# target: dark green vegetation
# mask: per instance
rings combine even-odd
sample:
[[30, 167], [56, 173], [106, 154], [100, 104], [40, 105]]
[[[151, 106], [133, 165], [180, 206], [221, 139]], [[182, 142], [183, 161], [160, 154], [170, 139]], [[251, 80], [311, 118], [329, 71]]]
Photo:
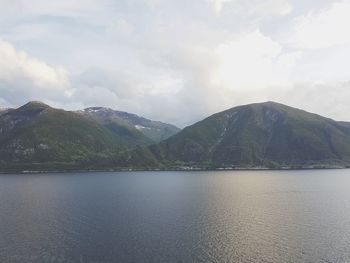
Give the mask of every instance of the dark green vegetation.
[[236, 107], [213, 115], [195, 124], [184, 129], [179, 133], [155, 146], [150, 148], [154, 155], [162, 162], [168, 165], [186, 165], [213, 168], [218, 167], [258, 167], [279, 168], [284, 166], [289, 167], [306, 167], [314, 165], [320, 166], [346, 165], [350, 163], [350, 124], [339, 122], [284, 105], [270, 102]]
[[0, 171], [37, 170], [87, 169], [104, 169], [107, 167], [118, 167], [122, 166], [116, 161], [120, 159], [118, 156], [127, 150], [133, 149], [139, 146], [144, 146], [153, 143], [153, 141], [135, 128], [124, 121], [104, 120], [96, 120], [85, 115], [67, 111], [52, 108], [40, 102], [31, 102], [19, 108], [3, 111], [0, 115]]
[[172, 136], [180, 131], [180, 129], [173, 125], [157, 121], [153, 121], [130, 113], [120, 111], [116, 111], [108, 108], [98, 107], [92, 107], [79, 112], [80, 113], [96, 120], [102, 124], [106, 127], [119, 133], [124, 129], [125, 133], [129, 133], [134, 135], [131, 137], [138, 137], [139, 139], [137, 145], [145, 145], [159, 142]]
[[[177, 128], [171, 125], [151, 121], [135, 115], [103, 108], [91, 108], [78, 112], [71, 112], [55, 109], [39, 102], [31, 102], [15, 110], [4, 110], [0, 115], [0, 159], [1, 171], [38, 170], [52, 170], [127, 169], [131, 168], [136, 169], [240, 168], [325, 167], [342, 167], [350, 165], [350, 123], [339, 122], [284, 105], [272, 102], [239, 106], [213, 115], [189, 127], [168, 138], [168, 136], [177, 132]], [[163, 138], [167, 138], [156, 144], [155, 143]]]

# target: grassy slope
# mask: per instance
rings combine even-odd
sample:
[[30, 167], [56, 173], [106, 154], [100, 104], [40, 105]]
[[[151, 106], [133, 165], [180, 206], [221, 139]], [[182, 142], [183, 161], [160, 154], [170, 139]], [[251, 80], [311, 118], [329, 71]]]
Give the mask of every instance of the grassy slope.
[[[105, 165], [106, 160], [117, 153], [126, 149], [128, 145], [122, 138], [99, 124], [75, 113], [55, 109], [30, 104], [11, 112], [6, 118], [12, 120], [6, 124], [11, 124], [11, 121], [17, 120], [19, 124], [7, 130], [3, 129], [0, 138], [0, 159], [2, 168], [11, 167], [21, 167], [32, 168], [30, 167], [45, 168], [56, 167], [63, 168], [67, 167], [84, 168], [91, 166], [97, 167], [100, 165]], [[1, 127], [6, 127], [3, 122]]]
[[122, 137], [125, 142], [126, 143], [131, 147], [140, 146], [144, 146], [149, 145], [154, 143], [154, 141], [149, 138], [135, 128], [127, 122], [119, 118], [110, 118], [112, 119], [107, 119], [101, 120], [95, 119], [99, 122], [106, 128], [117, 135]]
[[347, 123], [340, 123], [317, 115], [279, 104], [270, 102], [236, 107], [213, 115], [183, 130], [177, 134], [158, 144], [143, 148], [136, 146], [138, 137], [133, 134], [134, 130], [123, 127], [122, 122], [98, 122], [75, 113], [55, 109], [39, 104], [29, 104], [0, 116], [0, 162], [1, 170], [11, 169], [20, 170], [32, 169], [41, 170], [87, 169], [152, 168], [165, 168], [192, 165], [203, 167], [259, 166], [278, 167], [286, 165], [293, 166], [315, 164], [350, 164], [350, 129]]
[[[135, 146], [150, 145], [154, 143], [157, 143], [165, 139], [166, 139], [180, 131], [180, 129], [173, 125], [147, 119], [130, 113], [117, 111], [110, 109], [105, 108], [101, 108], [103, 111], [90, 111], [89, 112], [87, 108], [82, 114], [89, 117], [94, 119], [113, 131], [117, 131], [118, 134], [125, 134], [125, 139], [130, 138], [129, 142]], [[136, 125], [140, 126], [140, 130], [135, 128]]]
[[212, 166], [260, 166], [303, 165], [321, 163], [333, 164], [342, 163], [349, 163], [350, 157], [350, 138], [348, 130], [342, 125], [332, 120], [320, 116], [279, 104], [269, 102], [269, 103], [240, 106], [214, 115], [204, 120], [186, 128], [178, 134], [162, 142], [158, 145], [151, 147], [152, 152], [163, 162], [169, 164], [196, 164]]

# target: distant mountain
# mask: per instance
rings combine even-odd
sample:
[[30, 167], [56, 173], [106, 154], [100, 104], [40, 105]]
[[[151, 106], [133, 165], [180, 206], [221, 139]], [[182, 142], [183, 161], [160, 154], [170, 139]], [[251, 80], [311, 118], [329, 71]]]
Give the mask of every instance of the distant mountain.
[[203, 167], [271, 167], [294, 166], [350, 164], [350, 124], [339, 122], [297, 109], [273, 102], [267, 102], [236, 107], [213, 115], [195, 124], [184, 129], [179, 133], [164, 141], [149, 148], [155, 157], [166, 166], [184, 166], [189, 165]]
[[93, 108], [89, 108], [82, 111], [77, 111], [78, 114], [86, 118], [98, 123], [113, 133], [117, 134], [123, 137], [123, 138], [128, 145], [132, 147], [139, 145], [140, 146], [144, 146], [153, 144], [155, 142], [146, 136], [132, 125], [128, 122], [117, 116], [114, 116], [114, 111], [106, 108], [99, 108], [95, 107]]
[[13, 109], [7, 108], [0, 108], [0, 115], [4, 114]]
[[181, 130], [173, 125], [157, 121], [153, 121], [137, 115], [125, 112], [113, 110], [108, 108], [100, 107], [91, 107], [79, 112], [98, 120], [108, 128], [114, 130], [116, 124], [122, 126], [127, 130], [131, 131], [131, 130], [135, 133], [134, 129], [138, 130], [144, 136], [149, 139], [139, 138], [144, 141], [144, 144], [156, 143], [168, 138], [173, 135], [179, 132]]
[[117, 130], [112, 131], [95, 121], [76, 113], [52, 108], [40, 102], [29, 102], [29, 103], [17, 109], [7, 111], [0, 115], [0, 170], [25, 168], [32, 169], [62, 169], [67, 167], [79, 168], [98, 167], [100, 162], [108, 162], [108, 165], [112, 164], [111, 157], [120, 152], [135, 146], [139, 139], [138, 134], [133, 137], [133, 134], [125, 134], [124, 131]]
[[99, 107], [89, 108], [79, 112], [73, 112], [56, 109], [39, 102], [31, 102], [19, 108], [0, 111], [0, 171], [46, 170], [131, 169], [162, 169], [215, 168], [252, 168], [261, 167], [272, 168], [325, 167], [350, 166], [350, 124], [346, 122], [339, 122], [311, 113], [273, 102], [260, 103], [240, 106], [215, 114], [195, 124], [156, 144], [152, 143], [179, 130], [174, 126], [152, 121], [127, 113]]
[[349, 129], [349, 133], [350, 131], [350, 122], [347, 122], [341, 121], [337, 123], [344, 127], [348, 129]]

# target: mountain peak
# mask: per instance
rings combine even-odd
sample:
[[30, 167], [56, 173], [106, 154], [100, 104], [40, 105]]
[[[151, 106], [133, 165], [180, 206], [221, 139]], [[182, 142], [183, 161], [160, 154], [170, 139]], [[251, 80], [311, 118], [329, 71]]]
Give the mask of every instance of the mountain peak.
[[235, 111], [245, 110], [249, 109], [259, 113], [264, 113], [274, 111], [272, 112], [287, 113], [306, 113], [303, 110], [293, 107], [280, 103], [272, 101], [265, 101], [267, 102], [254, 103], [236, 106], [225, 111], [223, 112], [237, 112]]
[[273, 106], [279, 105], [286, 106], [286, 105], [273, 101], [268, 101], [260, 103], [260, 104], [268, 106], [274, 105]]
[[[273, 101], [264, 101], [266, 102], [253, 103], [244, 105], [242, 106], [251, 107], [257, 106], [274, 107], [278, 107], [278, 108], [282, 107], [286, 107], [291, 108], [290, 106], [284, 105], [284, 104]], [[240, 107], [239, 105], [238, 107]]]
[[43, 109], [50, 108], [50, 106], [42, 102], [38, 101], [29, 101], [29, 102], [20, 107], [20, 108], [24, 108], [26, 109], [30, 108], [37, 109]]
[[297, 109], [291, 106], [286, 105], [278, 102], [272, 101], [267, 101], [265, 102], [260, 103], [261, 105], [269, 107], [282, 108], [287, 108], [291, 109], [292, 108]]
[[31, 118], [37, 115], [42, 113], [48, 109], [52, 109], [51, 108], [50, 106], [38, 101], [31, 101], [27, 103], [13, 111], [15, 115], [27, 116], [26, 118], [30, 117]]

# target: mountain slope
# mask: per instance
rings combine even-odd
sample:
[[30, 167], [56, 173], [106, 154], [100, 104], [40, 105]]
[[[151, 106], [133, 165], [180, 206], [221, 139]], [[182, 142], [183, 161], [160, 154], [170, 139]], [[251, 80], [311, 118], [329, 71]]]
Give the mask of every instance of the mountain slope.
[[350, 166], [350, 124], [346, 122], [339, 122], [314, 114], [273, 102], [262, 103], [239, 106], [213, 115], [156, 144], [148, 146], [152, 141], [137, 129], [131, 123], [137, 123], [115, 115], [115, 111], [102, 108], [91, 108], [82, 113], [71, 112], [52, 108], [40, 102], [31, 102], [19, 108], [1, 111], [0, 118], [0, 171], [96, 169], [111, 169], [134, 168], [141, 169], [158, 168], [162, 169], [183, 168], [188, 166], [201, 168], [236, 167], [264, 167], [277, 168], [286, 166], [291, 167], [307, 167], [314, 166], [321, 167]]
[[[127, 131], [131, 132], [139, 137], [140, 141], [144, 144], [149, 144], [156, 143], [168, 138], [173, 135], [180, 131], [180, 129], [173, 125], [157, 121], [153, 121], [130, 113], [120, 111], [116, 111], [108, 108], [100, 107], [91, 107], [79, 112], [81, 113], [103, 123], [107, 128], [114, 130], [115, 125], [123, 126]], [[138, 144], [142, 146], [142, 143]]]
[[339, 121], [338, 124], [347, 129], [347, 132], [350, 133], [350, 122]]
[[288, 165], [329, 164], [350, 164], [350, 133], [347, 125], [314, 114], [273, 102], [262, 103], [240, 106], [215, 114], [195, 124], [184, 129], [174, 136], [150, 148], [154, 155], [160, 160], [168, 165], [178, 164], [183, 165], [194, 165], [214, 167], [249, 166], [266, 166], [270, 167]]
[[82, 111], [77, 112], [82, 115], [99, 123], [107, 129], [116, 134], [123, 136], [123, 138], [129, 145], [134, 147], [138, 145], [141, 146], [149, 145], [154, 143], [154, 141], [150, 139], [128, 122], [116, 115], [114, 111], [110, 109], [98, 107], [94, 107], [92, 108], [88, 108]]
[[13, 109], [7, 108], [0, 108], [0, 115], [2, 115], [6, 113], [11, 110]]
[[0, 115], [0, 165], [2, 169], [11, 168], [25, 168], [52, 169], [56, 167], [60, 169], [67, 167], [84, 168], [91, 166], [99, 166], [98, 162], [109, 158], [115, 154], [128, 148], [128, 145], [123, 138], [107, 129], [96, 122], [75, 113], [52, 108], [40, 102], [31, 102], [19, 108]]

